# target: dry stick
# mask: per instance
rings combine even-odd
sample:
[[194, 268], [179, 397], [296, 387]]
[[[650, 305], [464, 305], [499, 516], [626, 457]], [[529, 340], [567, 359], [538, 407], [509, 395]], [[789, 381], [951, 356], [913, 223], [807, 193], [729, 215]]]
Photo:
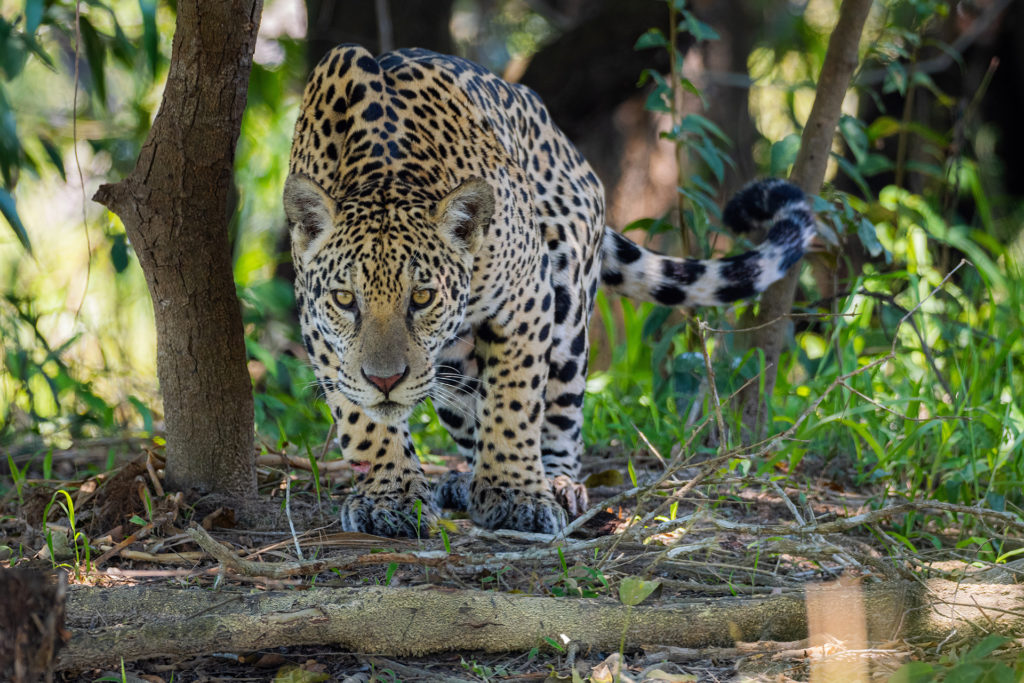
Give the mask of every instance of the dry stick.
[[609, 544], [614, 537], [605, 536], [590, 540], [574, 542], [563, 547], [548, 546], [521, 551], [479, 554], [451, 554], [444, 551], [415, 551], [400, 553], [372, 553], [355, 558], [327, 558], [312, 560], [271, 563], [245, 560], [235, 556], [233, 552], [214, 539], [201, 527], [196, 526], [187, 530], [188, 536], [225, 567], [242, 576], [278, 579], [301, 575], [313, 575], [327, 570], [373, 564], [389, 564], [393, 562], [444, 567], [453, 572], [473, 574], [505, 566], [513, 562], [543, 560], [557, 556], [560, 549], [565, 553], [578, 552]]
[[[797, 523], [801, 526], [806, 526], [806, 522], [796, 506], [778, 483], [778, 482], [768, 477], [766, 480], [768, 484], [782, 500], [789, 509]], [[845, 550], [839, 550], [836, 557], [831, 558], [841, 565], [847, 566], [851, 565], [858, 566], [861, 564], [849, 555]], [[814, 532], [812, 539], [823, 546], [836, 547], [824, 539], [822, 535]]]
[[112, 557], [132, 544], [145, 538], [155, 529], [174, 520], [177, 516], [180, 507], [184, 505], [184, 494], [178, 491], [170, 499], [172, 505], [170, 509], [156, 519], [148, 523], [101, 555], [93, 563], [94, 567], [98, 568]]
[[332, 421], [328, 433], [321, 451], [318, 464], [323, 464], [327, 462], [326, 457], [337, 430], [337, 423]]
[[296, 532], [290, 509], [290, 486], [291, 480], [285, 472], [285, 491], [286, 495], [285, 500], [285, 511], [287, 520], [297, 556], [300, 562], [304, 559], [297, 533]]
[[997, 519], [1014, 528], [1020, 535], [1024, 535], [1024, 522], [1014, 518], [1012, 514], [994, 510], [934, 501], [921, 501], [900, 503], [852, 516], [824, 522], [794, 526], [779, 524], [755, 524], [733, 521], [714, 516], [702, 510], [647, 529], [653, 535], [666, 532], [675, 525], [693, 520], [704, 522], [724, 531], [740, 532], [757, 536], [803, 536], [844, 533], [864, 525], [870, 525], [901, 514], [931, 510], [940, 510], [953, 513], [966, 514]]
[[194, 526], [186, 531], [190, 538], [225, 567], [240, 575], [248, 577], [263, 577], [276, 579], [287, 578], [297, 575], [316, 574], [335, 567], [339, 564], [323, 559], [293, 562], [268, 563], [241, 559], [232, 551], [214, 539], [201, 526]]
[[706, 379], [711, 393], [714, 412], [719, 432], [719, 453], [724, 449], [725, 445], [728, 441], [725, 429], [725, 425], [721, 407], [720, 399], [717, 392], [716, 379], [710, 356], [707, 350], [707, 340], [705, 332], [708, 328], [706, 324], [703, 320], [697, 319], [697, 326], [699, 341], [706, 369], [707, 375]]
[[145, 465], [154, 489], [155, 494], [159, 498], [163, 498], [165, 493], [156, 471], [154, 464], [154, 458], [149, 454], [147, 454]]

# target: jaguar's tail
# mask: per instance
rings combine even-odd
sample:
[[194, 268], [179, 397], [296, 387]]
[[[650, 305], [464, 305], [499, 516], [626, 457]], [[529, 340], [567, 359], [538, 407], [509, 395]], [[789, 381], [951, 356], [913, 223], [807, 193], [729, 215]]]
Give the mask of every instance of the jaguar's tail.
[[607, 226], [604, 235], [601, 276], [602, 283], [613, 292], [633, 298], [671, 306], [720, 305], [757, 294], [782, 277], [802, 256], [816, 232], [815, 219], [802, 190], [787, 181], [770, 178], [749, 184], [729, 201], [723, 214], [723, 222], [738, 233], [758, 227], [768, 229], [766, 240], [751, 251], [727, 258], [711, 260], [685, 259], [661, 255], [639, 246]]

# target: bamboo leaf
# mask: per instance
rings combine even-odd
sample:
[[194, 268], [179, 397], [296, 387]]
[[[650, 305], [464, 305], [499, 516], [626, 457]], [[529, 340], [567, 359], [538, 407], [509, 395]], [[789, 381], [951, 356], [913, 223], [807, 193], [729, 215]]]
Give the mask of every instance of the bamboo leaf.
[[0, 211], [13, 230], [26, 251], [32, 253], [31, 244], [24, 226], [17, 211], [13, 197], [5, 188], [0, 188]]

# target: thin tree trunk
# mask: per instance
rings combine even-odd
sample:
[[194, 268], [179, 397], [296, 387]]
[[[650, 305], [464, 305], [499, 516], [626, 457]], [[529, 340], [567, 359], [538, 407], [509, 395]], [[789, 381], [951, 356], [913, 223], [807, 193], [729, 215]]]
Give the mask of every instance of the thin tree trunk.
[[[858, 61], [858, 48], [864, 24], [873, 0], [843, 0], [838, 21], [830, 38], [818, 84], [815, 100], [802, 136], [800, 149], [789, 179], [809, 194], [818, 194], [824, 179], [826, 166], [841, 112], [841, 106]], [[746, 317], [740, 324], [741, 328], [756, 328], [752, 332], [736, 336], [739, 348], [759, 348], [763, 350], [765, 363], [763, 394], [756, 382], [740, 393], [739, 399], [742, 410], [746, 439], [757, 440], [765, 430], [766, 402], [776, 384], [779, 357], [790, 325], [786, 316], [792, 308], [800, 268], [792, 268], [784, 278], [769, 287], [762, 295], [758, 315]]]
[[161, 106], [132, 173], [118, 183], [101, 186], [93, 199], [120, 216], [144, 273], [153, 302], [156, 323], [158, 373], [163, 397], [167, 440], [167, 484], [173, 489], [231, 494], [248, 500], [256, 493], [253, 442], [253, 399], [247, 370], [240, 309], [234, 286], [228, 239], [228, 194], [232, 184], [234, 160], [263, 0], [180, 0], [167, 82]]

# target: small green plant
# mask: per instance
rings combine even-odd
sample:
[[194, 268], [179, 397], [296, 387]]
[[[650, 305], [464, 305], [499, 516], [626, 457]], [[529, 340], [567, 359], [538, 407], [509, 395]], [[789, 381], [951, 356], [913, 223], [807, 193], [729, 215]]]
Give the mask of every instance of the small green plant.
[[575, 597], [590, 598], [597, 597], [604, 591], [609, 590], [609, 584], [603, 573], [599, 570], [582, 564], [578, 564], [571, 567], [566, 566], [563, 556], [559, 553], [562, 564], [562, 570], [560, 574], [547, 577], [547, 581], [551, 583], [550, 592], [557, 597]]
[[890, 683], [1016, 683], [1024, 676], [1024, 659], [1018, 651], [1014, 659], [998, 659], [993, 657], [998, 649], [1012, 641], [1007, 637], [991, 634], [965, 652], [960, 653], [954, 652], [944, 655], [938, 663], [918, 661], [910, 662], [899, 668], [889, 679]]
[[317, 459], [314, 455], [307, 442], [305, 448], [311, 471], [311, 476], [314, 486], [315, 493], [318, 507], [321, 503], [321, 488], [319, 468], [319, 463]]
[[474, 660], [467, 661], [460, 657], [460, 662], [463, 668], [480, 678], [483, 681], [488, 682], [500, 679], [508, 678], [510, 675], [508, 671], [504, 666], [498, 665], [492, 667], [478, 662]]
[[29, 467], [32, 462], [26, 462], [24, 466], [19, 469], [14, 460], [10, 451], [6, 453], [8, 466], [17, 495], [19, 506], [24, 505], [23, 488], [26, 481]]
[[[52, 496], [43, 513], [43, 523], [47, 522], [51, 508], [55, 502], [63, 509], [68, 519], [71, 535], [71, 546], [74, 553], [75, 563], [72, 568], [75, 574], [76, 578], [80, 578], [83, 559], [83, 553], [86, 567], [86, 571], [91, 571], [91, 549], [88, 538], [84, 533], [77, 530], [76, 524], [74, 504], [69, 492], [59, 488]], [[58, 563], [55, 554], [58, 549], [55, 545], [52, 530], [46, 529], [45, 537], [51, 560], [54, 567], [68, 567], [68, 565]], [[58, 500], [58, 495], [64, 495], [65, 501]], [[81, 541], [83, 550], [78, 549]]]
[[492, 589], [495, 587], [500, 587], [502, 583], [502, 576], [512, 567], [508, 566], [505, 566], [480, 579], [481, 584], [481, 588], [487, 588]]
[[565, 648], [554, 638], [547, 636], [541, 638], [546, 643], [553, 649], [561, 653], [565, 653]]

